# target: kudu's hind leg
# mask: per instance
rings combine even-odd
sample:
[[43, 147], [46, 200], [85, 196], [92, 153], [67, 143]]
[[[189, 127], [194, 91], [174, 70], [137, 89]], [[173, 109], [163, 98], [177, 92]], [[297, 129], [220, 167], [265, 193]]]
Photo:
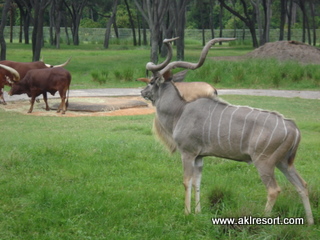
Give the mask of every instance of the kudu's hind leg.
[[265, 212], [268, 216], [272, 210], [272, 209], [281, 190], [276, 181], [274, 174], [274, 166], [268, 166], [268, 164], [255, 164], [258, 171], [261, 179], [267, 189], [267, 202], [265, 208]]
[[306, 214], [308, 223], [309, 225], [314, 224], [313, 214], [312, 213], [308, 194], [307, 183], [304, 181], [296, 170], [294, 166], [294, 165], [289, 166], [286, 162], [282, 162], [277, 165], [279, 169], [286, 177], [295, 187], [302, 199]]

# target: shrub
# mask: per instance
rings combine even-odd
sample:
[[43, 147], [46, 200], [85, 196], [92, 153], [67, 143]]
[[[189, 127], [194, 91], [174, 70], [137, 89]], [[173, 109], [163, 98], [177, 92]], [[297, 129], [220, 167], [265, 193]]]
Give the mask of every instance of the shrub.
[[108, 76], [108, 71], [104, 70], [105, 71], [97, 72], [93, 72], [91, 73], [92, 79], [92, 80], [98, 82], [101, 86], [101, 84], [105, 84], [107, 80]]

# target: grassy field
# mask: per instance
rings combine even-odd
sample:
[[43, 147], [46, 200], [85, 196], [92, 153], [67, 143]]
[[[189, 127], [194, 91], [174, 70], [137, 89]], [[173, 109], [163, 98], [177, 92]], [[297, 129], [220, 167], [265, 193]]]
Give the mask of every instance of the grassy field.
[[[185, 216], [183, 212], [184, 206], [184, 189], [182, 183], [182, 168], [179, 154], [169, 155], [159, 143], [155, 141], [151, 131], [153, 115], [139, 116], [104, 117], [79, 117], [75, 118], [55, 117], [43, 117], [0, 111], [1, 133], [0, 144], [1, 148], [0, 161], [0, 239], [48, 240], [64, 239], [68, 240], [101, 239], [286, 239], [317, 239], [319, 235], [320, 211], [319, 200], [320, 196], [319, 181], [320, 109], [319, 100], [289, 99], [282, 98], [239, 96], [225, 96], [224, 99], [232, 103], [279, 111], [287, 117], [294, 118], [302, 133], [302, 139], [296, 159], [296, 167], [309, 185], [311, 202], [316, 225], [312, 226], [300, 225], [246, 225], [242, 226], [228, 225], [212, 225], [211, 218], [221, 217], [262, 216], [266, 198], [266, 192], [255, 168], [251, 165], [210, 157], [205, 159], [202, 186], [202, 214]], [[283, 190], [274, 208], [273, 217], [304, 217], [304, 210], [298, 194], [293, 187], [280, 172], [276, 171], [278, 181]], [[214, 199], [216, 204], [211, 204]]]
[[[294, 89], [299, 90], [305, 89], [320, 90], [320, 68], [316, 65], [311, 65], [303, 66], [293, 62], [280, 63], [274, 60], [257, 60], [231, 61], [215, 60], [211, 57], [236, 56], [242, 56], [251, 51], [252, 47], [233, 45], [229, 46], [228, 42], [221, 46], [216, 45], [209, 51], [207, 60], [202, 67], [187, 74], [186, 81], [205, 81], [212, 84], [218, 88], [258, 88]], [[72, 76], [71, 89], [97, 88], [120, 87], [138, 87], [142, 86], [140, 82], [136, 82], [135, 79], [145, 76], [145, 66], [149, 59], [150, 52], [148, 47], [133, 47], [129, 45], [111, 45], [109, 49], [104, 49], [101, 45], [91, 44], [83, 44], [79, 46], [72, 46], [62, 45], [60, 50], [46, 45], [43, 49], [41, 54], [45, 62], [53, 65], [62, 63], [72, 56], [72, 60], [66, 68], [71, 72]], [[14, 44], [7, 44], [7, 60], [28, 62], [32, 60], [31, 45], [12, 43]], [[201, 43], [188, 42], [185, 48], [185, 61], [197, 62], [202, 48]]]
[[[296, 167], [309, 185], [312, 208], [315, 219], [315, 226], [297, 225], [212, 225], [211, 218], [223, 217], [262, 216], [266, 198], [266, 192], [255, 168], [251, 165], [210, 157], [205, 159], [202, 184], [202, 214], [184, 216], [184, 189], [182, 183], [182, 168], [179, 154], [169, 155], [154, 137], [151, 130], [153, 115], [112, 117], [43, 117], [7, 112], [0, 109], [1, 136], [0, 141], [0, 239], [67, 239], [216, 239], [315, 239], [319, 237], [320, 211], [319, 201], [320, 195], [319, 181], [320, 109], [319, 100], [240, 96], [224, 96], [225, 100], [235, 104], [239, 104], [277, 111], [295, 120], [302, 133], [302, 139], [296, 159]], [[206, 81], [219, 88], [266, 88], [319, 90], [320, 69], [313, 65], [302, 66], [292, 63], [280, 64], [273, 60], [248, 60], [239, 62], [215, 61], [210, 57], [219, 56], [241, 56], [252, 50], [248, 47], [223, 45], [210, 50], [205, 66], [187, 75], [187, 81], [196, 80]], [[142, 83], [134, 82], [136, 78], [145, 76], [145, 65], [149, 60], [149, 49], [145, 47], [133, 47], [126, 45], [112, 45], [107, 51], [99, 45], [87, 44], [78, 46], [63, 46], [58, 50], [47, 46], [41, 51], [45, 62], [59, 65], [72, 55], [72, 61], [67, 67], [73, 77], [71, 89], [119, 87], [140, 87]], [[282, 190], [274, 208], [273, 217], [304, 217], [304, 210], [298, 194], [293, 187], [280, 172], [276, 170], [277, 178]], [[31, 45], [8, 44], [7, 59], [26, 62], [31, 60]], [[190, 41], [186, 47], [186, 61], [197, 61], [202, 47]], [[105, 76], [106, 82], [93, 81], [93, 76]]]

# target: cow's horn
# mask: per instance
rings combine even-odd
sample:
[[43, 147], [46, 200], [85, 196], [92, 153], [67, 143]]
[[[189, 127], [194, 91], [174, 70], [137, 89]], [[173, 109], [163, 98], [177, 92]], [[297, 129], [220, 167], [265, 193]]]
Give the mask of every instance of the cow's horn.
[[165, 39], [164, 38], [163, 43], [165, 43], [168, 49], [168, 53], [166, 58], [164, 62], [157, 65], [152, 62], [148, 62], [146, 65], [146, 69], [152, 71], [152, 72], [159, 71], [165, 67], [169, 64], [172, 58], [172, 48], [170, 42], [171, 42], [179, 38], [180, 37], [176, 37], [176, 38], [169, 39]]
[[52, 68], [59, 67], [63, 67], [67, 65], [70, 61], [72, 57], [70, 57], [65, 63], [58, 65], [53, 65], [45, 64], [47, 67]]
[[0, 68], [1, 67], [6, 70], [10, 72], [14, 77], [13, 76], [13, 81], [19, 81], [20, 79], [20, 74], [14, 69], [8, 66], [0, 64]]

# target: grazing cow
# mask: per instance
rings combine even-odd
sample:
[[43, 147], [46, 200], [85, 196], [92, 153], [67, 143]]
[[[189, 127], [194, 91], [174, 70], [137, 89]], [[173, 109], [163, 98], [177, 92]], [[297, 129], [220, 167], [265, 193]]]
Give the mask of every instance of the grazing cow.
[[[160, 70], [155, 65], [147, 64], [147, 70], [149, 65], [152, 66], [153, 78], [146, 88], [140, 92], [143, 97], [151, 100], [156, 109], [156, 126], [162, 131], [158, 131], [160, 137], [171, 151], [180, 150], [184, 170], [185, 202], [185, 213], [189, 214], [191, 210], [191, 191], [193, 186], [195, 193], [195, 212], [200, 212], [200, 187], [203, 164], [203, 158], [207, 156], [215, 156], [254, 164], [258, 171], [261, 179], [267, 189], [267, 202], [265, 208], [265, 213], [270, 213], [281, 190], [275, 179], [274, 171], [276, 166], [295, 187], [301, 198], [305, 209], [308, 224], [313, 224], [314, 220], [309, 200], [307, 185], [294, 167], [294, 161], [301, 137], [300, 132], [295, 123], [291, 120], [284, 118], [281, 114], [264, 110], [243, 106], [232, 105], [218, 99], [200, 98], [188, 103], [182, 99], [173, 83], [164, 79], [163, 74], [171, 69], [178, 67], [190, 69], [196, 69], [202, 65], [211, 46], [217, 42], [235, 40], [226, 38], [210, 40], [204, 48], [198, 63], [180, 62], [172, 62]], [[170, 43], [167, 44], [169, 51], [171, 51]]]
[[36, 97], [42, 94], [46, 105], [46, 110], [48, 111], [50, 110], [47, 102], [47, 92], [51, 93], [53, 96], [58, 90], [61, 98], [61, 103], [59, 107], [57, 112], [60, 112], [62, 109], [62, 114], [64, 114], [66, 110], [68, 102], [67, 97], [67, 92], [69, 88], [71, 80], [71, 76], [69, 72], [61, 67], [56, 68], [36, 69], [28, 71], [24, 78], [14, 84], [9, 92], [9, 95], [21, 94], [26, 93], [31, 99], [31, 106], [28, 113], [32, 113], [34, 102]]
[[[45, 63], [41, 61], [31, 62], [18, 62], [10, 61], [6, 60], [0, 61], [0, 64], [3, 65], [10, 67], [16, 70], [19, 74], [21, 79], [23, 79], [28, 71], [34, 69], [45, 69], [59, 67], [63, 67], [67, 65], [70, 62], [71, 58], [69, 58], [65, 63], [58, 65], [53, 65], [45, 64]], [[6, 104], [5, 100], [4, 99], [2, 90], [4, 87], [6, 85], [11, 87], [13, 82], [17, 80], [13, 78], [13, 77], [11, 73], [6, 70], [2, 69], [0, 72], [0, 100], [2, 100], [4, 105]]]

